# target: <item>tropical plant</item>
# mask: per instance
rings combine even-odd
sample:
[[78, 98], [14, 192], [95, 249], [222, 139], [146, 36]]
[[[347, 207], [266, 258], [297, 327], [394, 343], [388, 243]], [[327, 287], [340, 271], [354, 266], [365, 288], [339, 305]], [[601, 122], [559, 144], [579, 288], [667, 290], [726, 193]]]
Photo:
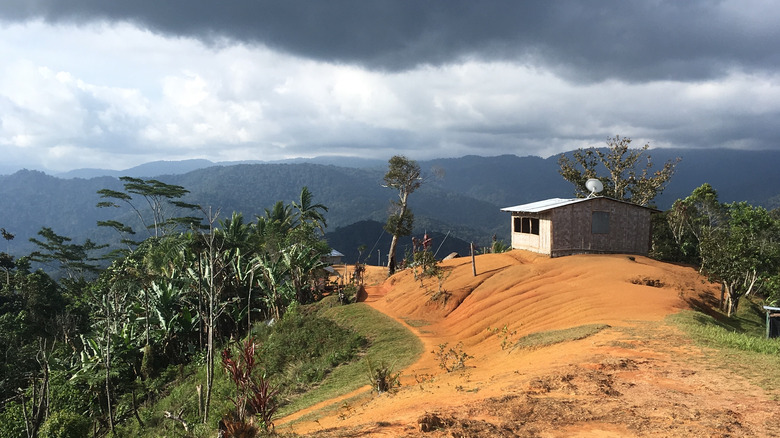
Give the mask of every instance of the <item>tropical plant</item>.
[[368, 381], [373, 391], [375, 391], [380, 394], [392, 391], [395, 387], [400, 387], [400, 372], [393, 373], [393, 366], [382, 362], [375, 366], [371, 361], [370, 358], [366, 358], [367, 374]]
[[[227, 428], [235, 436], [251, 437], [256, 432], [254, 424], [255, 416], [259, 417], [261, 429], [266, 430], [274, 428], [272, 420], [277, 408], [275, 398], [279, 391], [271, 385], [266, 375], [260, 370], [255, 356], [256, 346], [253, 338], [248, 338], [243, 342], [234, 359], [233, 353], [227, 348], [222, 351], [222, 365], [235, 387], [235, 396], [231, 399], [235, 407], [234, 411], [227, 418], [223, 418], [224, 424], [230, 424]], [[243, 435], [238, 435], [239, 431]]]

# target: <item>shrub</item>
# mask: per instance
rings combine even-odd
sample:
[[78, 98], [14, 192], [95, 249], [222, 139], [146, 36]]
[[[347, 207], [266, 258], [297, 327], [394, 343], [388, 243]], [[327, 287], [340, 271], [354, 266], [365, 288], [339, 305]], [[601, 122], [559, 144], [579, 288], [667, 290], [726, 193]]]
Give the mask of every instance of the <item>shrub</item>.
[[396, 373], [393, 373], [393, 367], [381, 362], [378, 366], [374, 366], [368, 358], [366, 361], [367, 367], [368, 379], [373, 391], [375, 391], [380, 394], [385, 392], [389, 392], [394, 388], [400, 386], [400, 372]]
[[254, 416], [260, 417], [261, 423], [260, 427], [265, 430], [273, 427], [272, 418], [277, 408], [275, 398], [279, 391], [271, 385], [268, 378], [263, 374], [254, 370], [258, 367], [255, 355], [256, 346], [253, 338], [246, 340], [238, 350], [235, 360], [229, 348], [222, 351], [222, 364], [231, 380], [235, 385], [235, 396], [232, 400], [235, 405], [235, 412], [230, 416], [223, 420], [223, 424], [229, 425], [236, 428], [236, 433], [228, 436], [254, 436], [252, 432], [256, 433], [254, 426]]
[[[299, 312], [288, 311], [280, 322], [274, 325], [271, 333], [262, 345], [262, 360], [268, 373], [272, 375], [290, 373], [301, 380], [297, 383], [306, 384], [318, 382], [326, 375], [326, 369], [348, 362], [353, 359], [366, 343], [365, 339], [353, 332], [340, 326], [332, 320], [311, 314], [305, 316]], [[295, 366], [298, 370], [290, 370]]]
[[353, 283], [349, 283], [340, 290], [339, 295], [339, 300], [341, 304], [350, 304], [356, 302], [357, 297], [359, 289], [357, 285]]
[[41, 427], [38, 434], [39, 438], [85, 438], [89, 436], [91, 424], [89, 420], [81, 415], [69, 411], [61, 410], [48, 417]]
[[446, 372], [450, 372], [461, 369], [466, 367], [465, 363], [468, 359], [472, 359], [474, 356], [469, 355], [462, 350], [462, 342], [460, 342], [454, 347], [448, 347], [448, 343], [439, 344], [439, 349], [432, 351], [438, 359], [440, 368], [444, 369]]

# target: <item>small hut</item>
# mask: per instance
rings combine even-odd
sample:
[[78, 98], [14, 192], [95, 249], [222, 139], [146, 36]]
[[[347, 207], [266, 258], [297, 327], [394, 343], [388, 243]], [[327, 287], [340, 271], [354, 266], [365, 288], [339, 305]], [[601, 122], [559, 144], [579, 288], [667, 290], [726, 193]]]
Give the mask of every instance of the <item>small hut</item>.
[[511, 213], [511, 240], [513, 249], [521, 249], [549, 255], [553, 257], [584, 253], [618, 253], [647, 255], [650, 249], [651, 229], [651, 214], [657, 210], [628, 202], [600, 196], [584, 198], [568, 199], [556, 198], [501, 209]]
[[336, 265], [341, 264], [344, 254], [334, 249], [333, 248], [327, 256], [323, 257], [323, 262], [328, 265]]

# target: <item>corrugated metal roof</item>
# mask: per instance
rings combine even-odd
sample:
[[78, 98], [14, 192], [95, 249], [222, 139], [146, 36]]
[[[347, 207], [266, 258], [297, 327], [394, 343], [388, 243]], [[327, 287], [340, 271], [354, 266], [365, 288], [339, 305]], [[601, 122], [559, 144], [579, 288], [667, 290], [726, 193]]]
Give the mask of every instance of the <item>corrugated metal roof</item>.
[[612, 198], [600, 196], [595, 197], [579, 198], [568, 199], [554, 198], [510, 207], [502, 208], [501, 211], [514, 212], [539, 213], [572, 204], [598, 199], [605, 199], [616, 202], [632, 205], [650, 210], [654, 212], [660, 211], [651, 207], [647, 207], [631, 203], [627, 201], [617, 200]]
[[553, 199], [544, 200], [510, 207], [502, 208], [500, 211], [537, 213], [542, 212], [567, 205], [584, 201], [588, 198], [576, 198], [572, 199], [552, 198]]

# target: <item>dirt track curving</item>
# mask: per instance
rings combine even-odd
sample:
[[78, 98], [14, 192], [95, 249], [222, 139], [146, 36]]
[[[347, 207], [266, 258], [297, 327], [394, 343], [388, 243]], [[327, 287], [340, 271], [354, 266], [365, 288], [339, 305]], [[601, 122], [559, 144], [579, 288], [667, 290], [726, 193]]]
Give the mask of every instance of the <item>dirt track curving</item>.
[[[765, 391], [730, 373], [673, 327], [663, 323], [664, 316], [690, 307], [705, 308], [713, 306], [719, 290], [690, 268], [661, 263], [646, 258], [617, 255], [585, 255], [551, 259], [521, 251], [476, 257], [477, 277], [473, 276], [469, 259], [455, 259], [442, 263], [448, 272], [442, 286], [430, 279], [421, 286], [408, 269], [369, 288], [366, 303], [404, 323], [425, 343], [427, 353], [403, 373], [401, 389], [393, 394], [358, 398], [354, 406], [337, 400], [341, 406], [338, 414], [305, 423], [278, 421], [278, 431], [325, 437], [380, 436], [488, 437], [500, 436], [581, 437], [677, 436], [704, 437], [779, 436], [780, 404]], [[529, 334], [594, 324], [602, 329], [587, 337], [540, 348], [511, 348], [518, 339]], [[445, 372], [434, 352], [444, 345], [469, 355], [463, 369]], [[383, 276], [378, 267], [368, 274]]]

